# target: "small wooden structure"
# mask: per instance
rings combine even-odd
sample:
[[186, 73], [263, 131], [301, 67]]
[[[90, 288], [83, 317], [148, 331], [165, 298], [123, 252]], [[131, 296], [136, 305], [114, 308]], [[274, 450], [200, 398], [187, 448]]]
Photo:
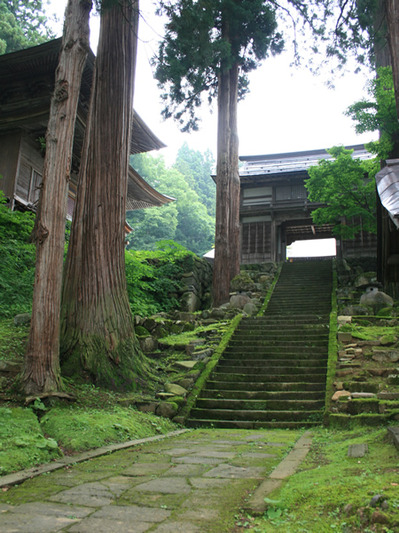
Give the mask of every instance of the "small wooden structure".
[[[311, 151], [240, 157], [243, 165], [240, 169], [241, 193], [240, 218], [241, 228], [241, 263], [254, 263], [285, 260], [287, 246], [298, 240], [329, 238], [333, 237], [331, 225], [315, 226], [311, 217], [311, 211], [323, 205], [308, 201], [304, 180], [309, 179], [308, 168], [317, 164], [319, 160], [331, 158], [326, 150], [313, 150]], [[376, 237], [366, 232], [362, 232], [351, 240], [337, 240], [337, 255], [343, 257], [376, 256]], [[354, 150], [353, 157], [362, 159], [371, 157], [362, 144], [346, 147]]]
[[[0, 56], [0, 188], [4, 193], [12, 209], [18, 208], [35, 210], [38, 199], [43, 167], [43, 144], [49, 115], [50, 101], [54, 86], [55, 74], [61, 42], [60, 38], [35, 47]], [[72, 216], [76, 193], [78, 172], [89, 103], [95, 55], [90, 51], [83, 74], [75, 130], [71, 177], [68, 202], [68, 218]], [[129, 172], [127, 199], [127, 210], [131, 210], [155, 206], [159, 206], [174, 200], [161, 194], [151, 187], [131, 166]], [[138, 115], [134, 112], [134, 118], [130, 153], [134, 154], [162, 148], [164, 144], [154, 135]]]

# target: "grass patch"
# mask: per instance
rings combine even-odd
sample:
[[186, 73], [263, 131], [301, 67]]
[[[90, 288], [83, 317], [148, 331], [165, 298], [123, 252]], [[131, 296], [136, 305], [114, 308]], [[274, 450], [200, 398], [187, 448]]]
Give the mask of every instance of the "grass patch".
[[31, 409], [19, 408], [0, 408], [0, 475], [4, 475], [14, 471], [34, 466], [38, 464], [48, 462], [57, 457], [62, 455], [55, 440], [51, 438], [45, 438], [37, 418]]
[[131, 408], [115, 407], [111, 410], [78, 408], [64, 408], [58, 407], [50, 410], [41, 420], [41, 426], [44, 432], [57, 440], [60, 446], [69, 452], [75, 451], [82, 451], [103, 446], [112, 443], [124, 442], [130, 440], [148, 437], [158, 434], [164, 434], [176, 429], [176, 425], [169, 420], [152, 415], [142, 413]]
[[159, 339], [159, 342], [163, 345], [172, 347], [179, 346], [185, 346], [196, 341], [206, 338], [209, 333], [216, 333], [223, 334], [227, 330], [229, 326], [229, 322], [223, 321], [224, 322], [215, 323], [203, 326], [199, 326], [191, 331], [185, 331], [181, 333], [175, 334], [170, 335]]
[[[322, 428], [314, 430], [313, 442], [310, 453], [301, 466], [302, 470], [290, 478], [281, 489], [271, 494], [268, 509], [262, 518], [255, 520], [250, 529], [260, 533], [282, 531], [286, 533], [307, 532], [326, 532], [336, 531], [341, 533], [358, 532], [388, 532], [398, 531], [399, 523], [399, 499], [398, 480], [399, 476], [398, 455], [396, 449], [387, 442], [386, 429], [358, 428], [352, 431], [331, 431]], [[364, 444], [368, 445], [369, 452], [362, 458], [347, 457], [348, 447], [352, 444]], [[372, 498], [377, 495], [381, 496], [377, 504], [372, 505]]]

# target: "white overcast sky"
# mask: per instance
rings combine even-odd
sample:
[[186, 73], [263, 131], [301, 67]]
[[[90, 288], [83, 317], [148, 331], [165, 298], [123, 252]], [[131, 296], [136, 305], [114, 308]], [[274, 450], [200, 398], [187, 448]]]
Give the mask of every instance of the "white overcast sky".
[[[370, 134], [356, 135], [351, 119], [343, 115], [348, 106], [366, 95], [365, 89], [366, 75], [347, 73], [344, 77], [334, 80], [335, 90], [328, 89], [323, 78], [314, 76], [305, 69], [300, 70], [289, 67], [292, 57], [288, 52], [274, 58], [269, 58], [250, 76], [250, 92], [239, 105], [239, 121], [240, 155], [254, 155], [327, 148], [338, 144], [351, 145], [370, 141], [375, 137]], [[135, 90], [134, 107], [151, 129], [169, 147], [161, 151], [168, 162], [172, 162], [179, 147], [186, 141], [192, 149], [203, 151], [209, 148], [215, 155], [216, 151], [216, 113], [211, 113], [206, 103], [202, 109], [202, 120], [199, 133], [182, 134], [173, 120], [163, 121], [161, 111], [160, 91], [152, 75], [150, 59], [157, 50], [157, 43], [162, 32], [162, 22], [154, 14], [153, 1], [141, 2], [142, 16], [140, 21], [138, 59]], [[60, 21], [54, 28], [61, 36], [63, 14], [67, 0], [47, 0], [48, 15], [56, 13]], [[95, 51], [99, 20], [97, 16], [92, 17], [92, 47]]]

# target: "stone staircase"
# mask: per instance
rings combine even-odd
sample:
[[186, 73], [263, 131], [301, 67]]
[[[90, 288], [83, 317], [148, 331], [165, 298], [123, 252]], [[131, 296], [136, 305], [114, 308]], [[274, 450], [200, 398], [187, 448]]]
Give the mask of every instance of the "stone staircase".
[[243, 319], [202, 391], [186, 422], [191, 427], [205, 426], [248, 428], [291, 428], [312, 426], [321, 422], [324, 408], [329, 334], [329, 315], [331, 306], [332, 268], [331, 260], [285, 263], [264, 316]]

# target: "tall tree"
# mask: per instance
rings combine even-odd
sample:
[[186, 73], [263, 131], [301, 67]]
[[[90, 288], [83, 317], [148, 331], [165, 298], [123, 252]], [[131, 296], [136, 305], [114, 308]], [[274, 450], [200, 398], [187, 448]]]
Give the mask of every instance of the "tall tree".
[[49, 121], [46, 136], [46, 151], [41, 189], [39, 210], [36, 221], [34, 236], [36, 243], [36, 264], [32, 316], [23, 377], [26, 394], [47, 393], [61, 388], [59, 358], [60, 306], [61, 297], [65, 223], [67, 211], [67, 198], [71, 164], [74, 129], [82, 73], [89, 49], [89, 16], [91, 8], [91, 0], [69, 0], [65, 13], [64, 32], [58, 66], [56, 72], [55, 88], [51, 101]]
[[387, 24], [388, 38], [391, 60], [395, 93], [396, 108], [398, 119], [399, 117], [399, 6], [397, 0], [385, 0], [386, 18]]
[[0, 54], [7, 53], [39, 44], [44, 42], [50, 39], [54, 36], [51, 30], [47, 25], [47, 18], [44, 13], [42, 0], [0, 0]]
[[132, 126], [133, 96], [139, 10], [138, 0], [103, 0], [101, 4], [101, 20], [99, 41], [92, 90], [92, 96], [80, 169], [79, 185], [65, 272], [62, 309], [61, 360], [64, 371], [68, 374], [86, 374], [97, 383], [114, 388], [132, 388], [140, 371], [142, 361], [134, 333], [132, 317], [127, 296], [125, 270], [124, 231], [130, 139]]
[[239, 271], [239, 194], [240, 188], [238, 163], [237, 101], [247, 90], [246, 74], [270, 53], [281, 52], [283, 44], [281, 36], [277, 31], [276, 10], [274, 3], [261, 0], [183, 0], [175, 1], [161, 1], [162, 10], [168, 17], [165, 39], [160, 46], [157, 58], [156, 76], [161, 87], [167, 90], [163, 96], [166, 103], [164, 117], [172, 116], [180, 122], [183, 132], [198, 128], [198, 120], [195, 113], [202, 100], [202, 94], [207, 92], [209, 101], [217, 97], [218, 115], [217, 166], [216, 173], [216, 218], [214, 275], [213, 292], [214, 306], [229, 300], [230, 281]]

